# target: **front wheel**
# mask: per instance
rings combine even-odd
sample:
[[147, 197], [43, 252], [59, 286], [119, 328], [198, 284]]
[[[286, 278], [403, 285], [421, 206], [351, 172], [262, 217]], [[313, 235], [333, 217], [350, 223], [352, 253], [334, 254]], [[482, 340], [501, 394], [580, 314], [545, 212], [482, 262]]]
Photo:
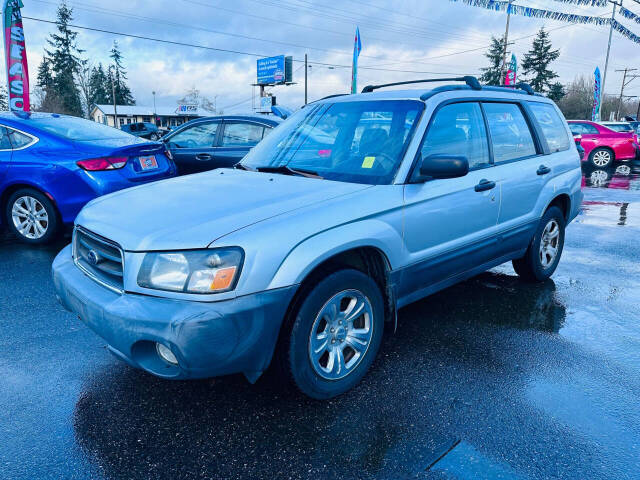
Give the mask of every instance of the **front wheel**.
[[613, 152], [605, 148], [595, 148], [591, 153], [589, 159], [593, 166], [600, 168], [605, 168], [609, 166], [613, 163], [614, 159]]
[[563, 213], [559, 208], [554, 206], [549, 208], [541, 219], [535, 234], [524, 256], [519, 259], [513, 260], [512, 264], [517, 274], [526, 281], [539, 282], [546, 280], [553, 274], [559, 262], [563, 250], [565, 234], [565, 219]]
[[9, 198], [6, 207], [6, 214], [7, 224], [12, 232], [22, 241], [26, 243], [37, 244], [43, 244], [48, 242], [54, 238], [58, 232], [59, 223], [57, 212], [51, 200], [41, 193], [32, 189], [22, 189], [13, 193]]
[[384, 303], [379, 287], [370, 277], [357, 270], [348, 269], [336, 272], [326, 277], [306, 293], [292, 317], [293, 323], [284, 327], [291, 330], [285, 333], [278, 352], [282, 370], [304, 394], [316, 399], [328, 399], [345, 392], [355, 386], [364, 376], [371, 365], [380, 347], [384, 326]]

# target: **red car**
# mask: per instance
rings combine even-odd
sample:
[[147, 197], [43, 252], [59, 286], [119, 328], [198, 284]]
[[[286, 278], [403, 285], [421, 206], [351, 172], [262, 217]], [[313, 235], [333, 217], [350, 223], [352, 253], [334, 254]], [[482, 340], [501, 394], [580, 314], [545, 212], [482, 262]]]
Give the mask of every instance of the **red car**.
[[639, 151], [637, 135], [631, 132], [617, 132], [605, 126], [594, 122], [583, 120], [569, 120], [568, 123], [574, 137], [581, 137], [580, 145], [584, 148], [585, 152], [584, 160], [588, 160], [593, 166], [600, 168], [608, 167], [615, 161], [626, 161], [635, 159]]

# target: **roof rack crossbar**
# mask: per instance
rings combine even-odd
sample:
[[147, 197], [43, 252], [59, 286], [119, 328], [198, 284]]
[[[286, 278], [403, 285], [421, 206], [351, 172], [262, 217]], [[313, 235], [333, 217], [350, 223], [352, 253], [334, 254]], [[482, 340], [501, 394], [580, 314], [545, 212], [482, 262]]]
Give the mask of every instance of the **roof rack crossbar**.
[[449, 81], [454, 81], [465, 82], [472, 90], [481, 90], [482, 88], [477, 78], [473, 76], [464, 76], [460, 77], [436, 78], [398, 82], [376, 85], [367, 85], [362, 89], [362, 93], [370, 93], [377, 89], [386, 87], [419, 83], [425, 83]]

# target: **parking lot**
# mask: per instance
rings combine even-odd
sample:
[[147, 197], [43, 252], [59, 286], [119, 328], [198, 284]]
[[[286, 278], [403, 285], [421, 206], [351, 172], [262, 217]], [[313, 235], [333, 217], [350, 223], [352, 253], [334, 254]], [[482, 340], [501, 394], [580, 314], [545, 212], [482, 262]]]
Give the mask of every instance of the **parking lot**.
[[319, 403], [282, 387], [268, 374], [252, 386], [241, 375], [201, 381], [170, 382], [130, 368], [112, 357], [99, 338], [57, 303], [50, 278], [50, 263], [68, 239], [46, 248], [25, 247], [4, 233], [0, 238], [0, 446], [0, 478], [94, 478], [117, 479], [150, 478], [392, 478], [639, 478], [640, 472], [640, 176], [630, 168], [609, 171], [585, 169], [585, 200], [581, 215], [568, 228], [562, 261], [551, 282], [532, 285], [521, 283], [508, 264], [400, 310], [398, 333], [386, 336], [375, 364], [360, 386], [336, 399]]

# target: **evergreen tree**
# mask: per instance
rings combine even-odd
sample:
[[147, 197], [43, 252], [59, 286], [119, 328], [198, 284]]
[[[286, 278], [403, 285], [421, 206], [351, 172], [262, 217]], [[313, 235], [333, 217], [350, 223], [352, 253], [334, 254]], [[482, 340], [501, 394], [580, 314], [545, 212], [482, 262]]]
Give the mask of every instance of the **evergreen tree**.
[[504, 36], [498, 39], [492, 36], [490, 48], [485, 55], [489, 60], [489, 66], [485, 68], [481, 68], [482, 74], [480, 78], [481, 82], [487, 85], [500, 85], [502, 82], [502, 66], [505, 42]]
[[122, 55], [118, 47], [117, 41], [114, 41], [110, 54], [110, 58], [114, 61], [108, 70], [107, 80], [108, 84], [104, 87], [110, 92], [112, 91], [112, 80], [115, 88], [115, 93], [116, 103], [119, 105], [135, 105], [135, 101], [129, 88], [126, 81], [127, 80], [126, 71], [123, 65]]
[[551, 86], [551, 81], [558, 77], [556, 73], [549, 69], [549, 65], [559, 57], [560, 53], [559, 49], [553, 50], [548, 34], [542, 26], [533, 42], [531, 50], [525, 54], [522, 63], [523, 72], [526, 76], [530, 76], [528, 82], [534, 90], [543, 93], [548, 91]]
[[110, 83], [101, 63], [96, 67], [93, 67], [89, 79], [89, 88], [91, 101], [93, 106], [97, 104], [112, 104]]
[[53, 78], [50, 60], [44, 55], [43, 59], [38, 68], [36, 84], [37, 89], [35, 93], [39, 103], [37, 110], [49, 112], [56, 112], [60, 110], [60, 99], [57, 97], [53, 87]]
[[559, 102], [566, 94], [564, 86], [560, 82], [556, 82], [551, 85], [547, 96], [555, 102]]
[[[84, 51], [77, 47], [76, 40], [77, 32], [70, 31], [69, 24], [73, 18], [73, 12], [63, 0], [57, 11], [57, 33], [52, 33], [48, 42], [51, 50], [45, 50], [52, 77], [51, 83], [46, 96], [54, 96], [56, 101], [51, 103], [59, 103], [58, 113], [64, 113], [79, 116], [83, 115], [80, 93], [76, 84], [75, 78], [84, 62], [79, 56]], [[43, 68], [43, 81], [46, 75]]]

